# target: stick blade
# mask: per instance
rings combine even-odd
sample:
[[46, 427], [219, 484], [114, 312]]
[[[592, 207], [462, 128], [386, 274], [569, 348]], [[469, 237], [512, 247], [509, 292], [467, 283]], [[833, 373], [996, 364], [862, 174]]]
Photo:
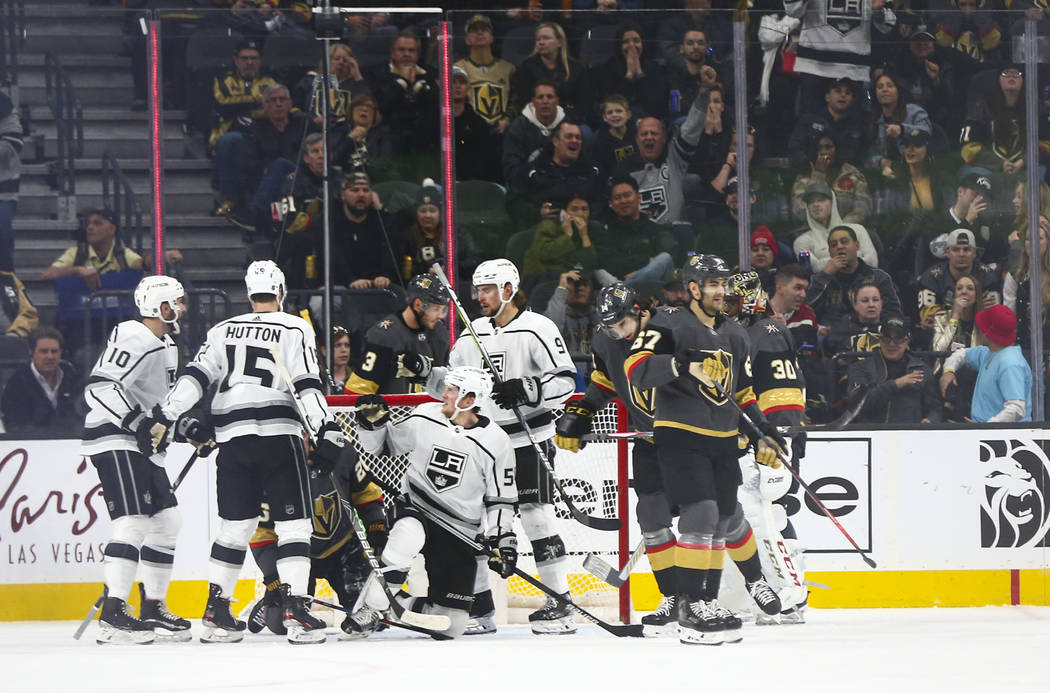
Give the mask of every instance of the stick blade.
[[610, 585], [617, 588], [622, 587], [623, 581], [619, 579], [619, 571], [602, 559], [593, 554], [588, 553], [583, 562], [583, 567], [593, 575]]
[[877, 565], [875, 561], [866, 555], [860, 554], [862, 559], [869, 567], [873, 569], [877, 568]]
[[567, 507], [574, 518], [582, 524], [596, 530], [603, 531], [619, 531], [622, 525], [621, 521], [617, 518], [607, 518], [590, 516], [585, 514], [577, 508], [563, 495]]
[[448, 630], [451, 626], [451, 621], [448, 616], [440, 614], [425, 614], [406, 610], [397, 618], [405, 624], [430, 631], [443, 631]]

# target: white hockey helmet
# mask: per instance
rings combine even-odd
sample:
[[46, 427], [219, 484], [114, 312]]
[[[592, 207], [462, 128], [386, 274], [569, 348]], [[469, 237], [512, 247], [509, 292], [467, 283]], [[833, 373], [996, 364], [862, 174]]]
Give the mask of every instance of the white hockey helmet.
[[272, 260], [260, 260], [249, 264], [245, 277], [246, 290], [249, 297], [259, 294], [271, 294], [277, 297], [279, 303], [283, 302], [286, 292], [285, 277], [280, 268]]
[[[485, 261], [479, 264], [472, 275], [473, 297], [477, 299], [477, 287], [488, 285], [495, 285], [499, 288], [501, 305], [497, 315], [502, 311], [506, 304], [510, 302], [518, 291], [520, 280], [520, 275], [514, 263], [507, 259], [501, 258]], [[509, 283], [511, 287], [510, 298], [503, 298], [503, 289]]]
[[[454, 406], [456, 411], [453, 418], [460, 413], [481, 405], [483, 401], [491, 396], [493, 385], [490, 373], [486, 369], [470, 366], [460, 366], [448, 370], [445, 376], [445, 387], [456, 387], [460, 390]], [[460, 407], [462, 401], [468, 394], [473, 394], [475, 398], [474, 403], [469, 407]]]
[[[177, 322], [182, 314], [186, 310], [184, 305], [179, 305], [178, 300], [185, 297], [185, 291], [180, 282], [173, 278], [163, 275], [151, 275], [143, 278], [136, 287], [134, 294], [135, 303], [142, 317], [151, 318], [158, 318], [167, 323], [173, 325], [173, 331], [178, 332]], [[166, 302], [174, 312], [174, 318], [170, 320], [163, 319], [162, 307]]]

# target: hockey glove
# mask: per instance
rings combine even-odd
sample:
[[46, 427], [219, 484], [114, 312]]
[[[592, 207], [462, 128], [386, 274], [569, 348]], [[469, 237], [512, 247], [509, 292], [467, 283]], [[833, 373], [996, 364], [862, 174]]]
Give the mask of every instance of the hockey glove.
[[486, 547], [491, 551], [488, 560], [488, 567], [505, 579], [514, 574], [518, 555], [517, 550], [517, 539], [513, 533], [507, 533], [496, 536], [488, 537], [485, 542]]
[[797, 461], [803, 459], [806, 453], [807, 434], [804, 430], [800, 430], [791, 437], [791, 443], [792, 457], [796, 464], [797, 469]]
[[141, 453], [147, 457], [165, 452], [168, 445], [168, 433], [173, 423], [165, 417], [157, 404], [147, 417], [137, 418], [137, 425], [134, 431], [138, 447]]
[[194, 446], [200, 458], [206, 458], [216, 449], [215, 432], [213, 427], [204, 423], [192, 416], [184, 415], [176, 422], [174, 437], [175, 442], [188, 442]]
[[397, 359], [397, 371], [396, 376], [401, 377], [416, 378], [425, 381], [431, 372], [433, 363], [433, 358], [410, 351], [399, 355]]
[[557, 447], [573, 452], [577, 452], [585, 447], [586, 441], [581, 440], [583, 436], [591, 432], [593, 420], [595, 413], [586, 405], [581, 402], [566, 405], [564, 412], [557, 422], [554, 442]]
[[381, 395], [363, 395], [356, 401], [356, 419], [359, 426], [368, 430], [374, 430], [386, 424], [390, 419], [390, 408]]
[[389, 527], [386, 512], [381, 499], [373, 502], [363, 504], [356, 509], [366, 529], [366, 534], [368, 542], [378, 557], [382, 552], [386, 545], [388, 537]]
[[775, 426], [765, 419], [760, 419], [754, 422], [762, 436], [756, 440], [756, 461], [761, 464], [775, 468], [781, 466], [777, 455], [784, 456], [788, 445], [787, 441]]
[[331, 473], [339, 459], [341, 452], [348, 442], [347, 438], [338, 423], [331, 421], [323, 423], [317, 434], [314, 447], [310, 454], [309, 459], [311, 469], [321, 476], [327, 475]]
[[542, 395], [540, 381], [538, 377], [527, 377], [508, 380], [494, 386], [492, 396], [495, 403], [503, 409], [511, 409], [524, 405], [536, 407], [539, 403]]

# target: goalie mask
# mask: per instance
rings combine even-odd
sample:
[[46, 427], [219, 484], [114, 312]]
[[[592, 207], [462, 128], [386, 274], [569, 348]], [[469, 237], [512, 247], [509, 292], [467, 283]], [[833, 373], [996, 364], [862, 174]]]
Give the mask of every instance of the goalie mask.
[[[185, 298], [185, 291], [181, 283], [173, 278], [162, 275], [144, 277], [137, 286], [134, 293], [134, 300], [141, 316], [147, 318], [157, 318], [172, 326], [172, 333], [179, 334], [178, 321], [187, 308], [178, 301]], [[174, 317], [170, 320], [164, 319], [162, 307], [166, 302], [174, 313]]]
[[254, 261], [248, 268], [245, 277], [246, 290], [250, 299], [253, 295], [266, 294], [274, 295], [277, 299], [278, 303], [282, 304], [286, 294], [285, 277], [280, 268], [271, 260]]
[[734, 305], [737, 309], [736, 316], [741, 319], [751, 318], [765, 314], [767, 306], [767, 297], [758, 274], [754, 271], [732, 275], [729, 279], [726, 291], [726, 304], [727, 310]]
[[[478, 296], [476, 288], [487, 285], [495, 285], [499, 288], [500, 308], [492, 318], [496, 318], [502, 311], [507, 303], [513, 300], [520, 283], [519, 272], [511, 260], [501, 259], [488, 260], [479, 264], [473, 273], [472, 280], [473, 291], [471, 296], [476, 300]], [[510, 298], [503, 298], [503, 291], [508, 282], [511, 286]]]
[[[454, 405], [455, 412], [450, 419], [456, 418], [459, 414], [481, 406], [483, 401], [491, 396], [493, 384], [489, 372], [480, 368], [468, 366], [460, 366], [449, 370], [445, 376], [445, 387], [456, 387], [460, 390]], [[472, 393], [475, 398], [473, 404], [468, 407], [461, 407], [462, 400]]]

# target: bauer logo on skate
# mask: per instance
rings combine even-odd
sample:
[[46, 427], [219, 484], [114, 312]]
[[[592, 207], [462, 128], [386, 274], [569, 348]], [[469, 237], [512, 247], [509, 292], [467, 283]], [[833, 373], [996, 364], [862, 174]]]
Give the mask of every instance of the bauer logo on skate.
[[436, 447], [432, 451], [426, 472], [427, 477], [436, 490], [440, 492], [454, 488], [458, 486], [462, 477], [463, 466], [466, 460], [466, 455]]
[[987, 548], [1022, 547], [1049, 546], [1050, 512], [1045, 491], [1050, 488], [1050, 462], [1046, 450], [1050, 445], [1050, 441], [982, 440], [980, 444], [980, 461], [984, 474], [985, 483], [981, 500], [981, 546]]

